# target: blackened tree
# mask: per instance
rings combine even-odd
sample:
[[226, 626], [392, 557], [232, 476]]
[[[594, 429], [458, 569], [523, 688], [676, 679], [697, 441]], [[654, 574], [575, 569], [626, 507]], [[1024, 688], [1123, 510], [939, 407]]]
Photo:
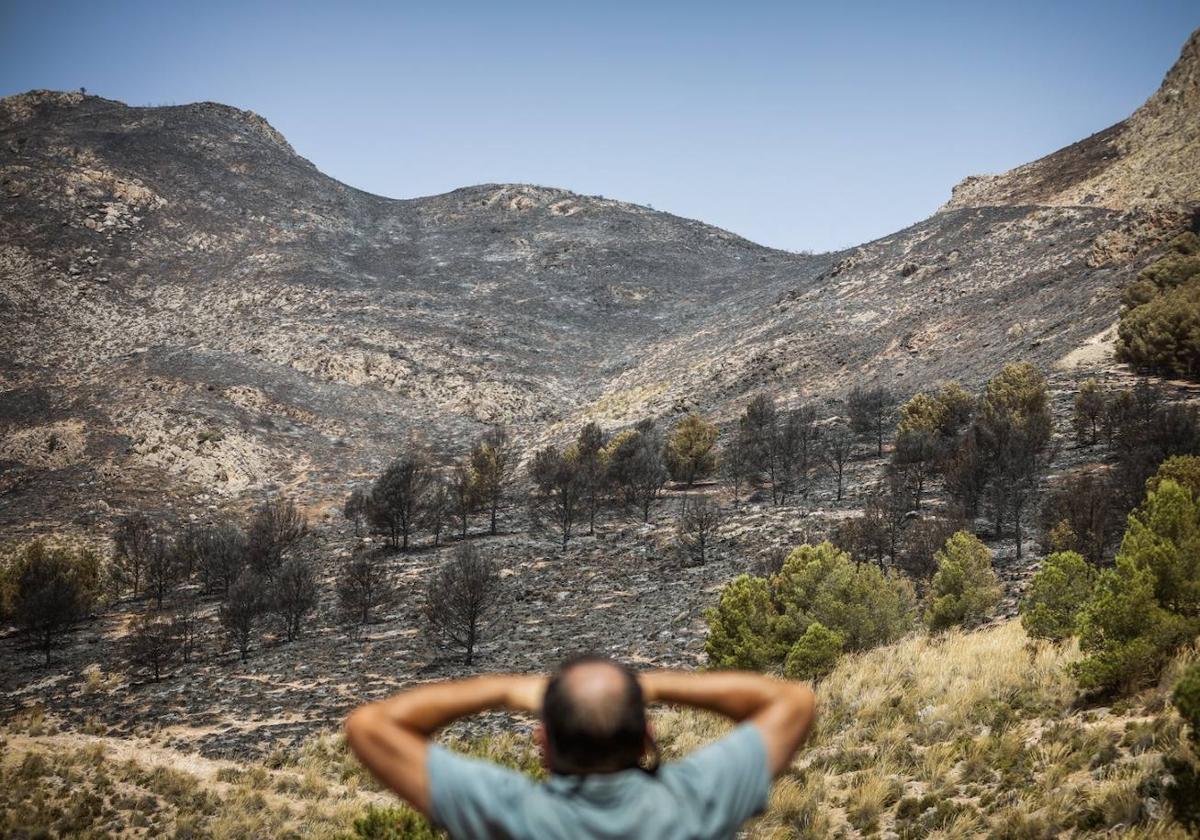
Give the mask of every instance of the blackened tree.
[[911, 505], [909, 491], [895, 474], [889, 474], [883, 487], [874, 492], [867, 498], [861, 515], [844, 520], [838, 526], [835, 536], [835, 543], [849, 553], [856, 563], [875, 562], [882, 568], [889, 564], [897, 564], [901, 542]]
[[357, 551], [343, 562], [338, 574], [336, 586], [339, 611], [344, 622], [350, 626], [355, 634], [362, 626], [371, 622], [376, 611], [392, 603], [395, 597], [395, 590], [389, 571], [378, 555], [368, 551]]
[[245, 534], [237, 527], [229, 523], [219, 523], [195, 528], [189, 537], [191, 548], [195, 553], [195, 564], [206, 593], [224, 594], [249, 563], [249, 550]]
[[517, 464], [516, 452], [506, 430], [498, 425], [485, 433], [472, 449], [470, 456], [473, 484], [477, 498], [488, 512], [490, 520], [489, 533], [493, 535], [497, 533], [498, 512], [510, 492]]
[[154, 599], [156, 608], [161, 610], [166, 597], [181, 579], [180, 554], [166, 538], [157, 535], [152, 539], [147, 553], [144, 574], [146, 590]]
[[1074, 401], [1072, 421], [1077, 441], [1082, 445], [1093, 446], [1098, 442], [1103, 420], [1106, 400], [1103, 389], [1095, 379], [1089, 379], [1082, 383]]
[[893, 425], [898, 400], [891, 390], [881, 386], [869, 387], [858, 386], [851, 390], [847, 398], [847, 411], [851, 428], [862, 440], [868, 440], [876, 445], [877, 455], [882, 456], [886, 433]]
[[836, 483], [836, 499], [840, 502], [843, 496], [845, 469], [853, 457], [855, 439], [849, 425], [839, 420], [830, 425], [823, 437], [821, 448], [822, 459]]
[[472, 665], [481, 633], [498, 605], [502, 589], [499, 572], [494, 562], [482, 556], [473, 544], [460, 542], [449, 560], [434, 572], [427, 585], [425, 615], [430, 632], [436, 637], [462, 650], [465, 664]]
[[583, 496], [588, 524], [588, 535], [594, 535], [597, 515], [604, 501], [608, 485], [607, 464], [605, 450], [607, 439], [600, 426], [594, 422], [589, 422], [582, 427], [574, 445], [572, 454], [577, 465], [583, 489]]
[[17, 555], [8, 571], [11, 582], [8, 611], [16, 624], [23, 628], [44, 655], [46, 666], [50, 664], [51, 650], [56, 639], [87, 614], [99, 592], [90, 570], [96, 559], [85, 549], [74, 550], [65, 546], [53, 545], [41, 540], [35, 540], [24, 547]]
[[370, 502], [370, 492], [362, 488], [355, 488], [349, 495], [343, 507], [343, 515], [352, 525], [355, 537], [360, 537], [362, 528], [366, 525]]
[[439, 546], [442, 533], [448, 524], [452, 522], [456, 513], [455, 507], [456, 503], [452, 489], [448, 480], [440, 475], [435, 475], [432, 480], [419, 516], [421, 525], [433, 535], [433, 544], [435, 548]]
[[771, 444], [772, 469], [770, 473], [774, 478], [773, 498], [781, 505], [794, 493], [807, 495], [809, 474], [817, 442], [816, 410], [813, 406], [803, 405], [778, 415], [775, 427], [775, 437]]
[[130, 587], [135, 598], [139, 595], [148, 556], [155, 537], [155, 531], [150, 521], [144, 514], [134, 513], [119, 519], [114, 532], [114, 551], [113, 558], [117, 581]]
[[923, 428], [918, 428], [903, 432], [897, 436], [890, 469], [898, 478], [907, 491], [913, 508], [919, 510], [925, 489], [936, 470], [940, 453], [939, 442], [935, 433]]
[[370, 521], [374, 530], [387, 536], [389, 543], [393, 548], [408, 549], [410, 536], [418, 526], [419, 520], [433, 476], [427, 459], [423, 452], [414, 449], [392, 461], [371, 487]]
[[780, 503], [780, 478], [776, 454], [778, 434], [778, 414], [774, 400], [768, 394], [757, 394], [750, 400], [739, 419], [737, 433], [752, 484], [759, 485], [765, 484], [769, 488], [773, 503]]
[[307, 525], [303, 515], [291, 499], [280, 496], [266, 499], [256, 510], [247, 529], [248, 559], [257, 576], [265, 580], [271, 580], [283, 562], [285, 554], [307, 534]]
[[643, 520], [648, 522], [654, 501], [659, 497], [669, 476], [663, 457], [663, 441], [653, 421], [646, 419], [637, 423], [633, 429], [627, 430], [613, 438], [606, 449], [609, 479], [626, 507], [635, 506], [642, 514]]
[[128, 657], [132, 663], [150, 670], [154, 682], [159, 682], [163, 670], [179, 656], [180, 642], [177, 625], [165, 615], [148, 613], [140, 616], [133, 621], [126, 639], [126, 649]]
[[447, 483], [450, 493], [452, 514], [458, 525], [459, 537], [465, 539], [468, 533], [470, 515], [475, 509], [477, 504], [470, 466], [466, 463], [458, 462], [451, 467], [448, 474]]
[[951, 536], [963, 529], [963, 522], [955, 516], [941, 516], [927, 515], [906, 524], [898, 556], [898, 566], [918, 583], [927, 583], [937, 570], [937, 553], [942, 550]]
[[184, 664], [190, 663], [196, 654], [202, 642], [204, 627], [200, 612], [200, 605], [195, 597], [185, 596], [177, 605], [171, 619], [173, 630], [179, 642], [179, 655]]
[[1105, 472], [1083, 471], [1068, 475], [1053, 486], [1042, 506], [1040, 520], [1043, 548], [1048, 552], [1075, 551], [1096, 567], [1100, 567], [1108, 561], [1115, 547], [1124, 518], [1110, 475]]
[[677, 543], [682, 553], [694, 564], [703, 565], [707, 560], [721, 522], [721, 513], [718, 505], [706, 497], [686, 495], [682, 499], [678, 524]]
[[1027, 503], [1036, 490], [1038, 478], [1048, 463], [1047, 449], [1053, 429], [1045, 378], [1037, 368], [1027, 363], [1007, 364], [987, 385], [979, 414], [975, 421], [975, 433], [982, 456], [988, 466], [995, 531], [999, 537], [1006, 519], [1012, 519], [1017, 540], [1017, 557], [1021, 556], [1021, 523]]
[[299, 636], [306, 617], [316, 609], [318, 597], [318, 584], [312, 560], [294, 555], [283, 563], [271, 584], [271, 610], [281, 619], [287, 641], [293, 641]]
[[219, 619], [228, 639], [239, 652], [242, 662], [246, 661], [254, 636], [268, 605], [265, 596], [265, 583], [253, 570], [248, 568], [242, 572], [230, 587], [219, 612]]
[[740, 504], [740, 495], [741, 487], [752, 480], [754, 473], [746, 438], [740, 434], [733, 434], [723, 448], [721, 453], [720, 462], [722, 474], [732, 488], [734, 505]]
[[531, 511], [535, 524], [551, 523], [561, 540], [563, 547], [567, 545], [576, 523], [580, 520], [585, 503], [586, 490], [577, 461], [566, 456], [553, 446], [547, 446], [536, 453], [530, 465], [529, 472], [532, 488], [530, 501]]
[[959, 438], [940, 459], [939, 466], [946, 491], [966, 518], [972, 520], [978, 515], [991, 474], [991, 466], [980, 449], [974, 430], [970, 430]]

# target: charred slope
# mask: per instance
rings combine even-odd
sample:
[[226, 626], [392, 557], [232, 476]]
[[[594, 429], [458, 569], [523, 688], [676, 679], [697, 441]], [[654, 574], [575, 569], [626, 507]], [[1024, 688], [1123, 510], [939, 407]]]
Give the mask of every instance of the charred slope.
[[1060, 206], [1083, 205], [1125, 210], [1137, 207], [1172, 205], [1190, 207], [1200, 194], [1200, 30], [1192, 34], [1160, 87], [1133, 115], [1117, 124], [1043, 158], [997, 176], [971, 176], [957, 186], [944, 210], [985, 206], [1038, 204]]
[[[700, 327], [728, 309], [734, 296], [755, 307], [829, 261], [768, 250], [713, 227], [625, 203], [537, 187], [488, 185], [402, 202], [361, 193], [322, 175], [259, 117], [217, 104], [145, 109], [76, 94], [37, 92], [5, 99], [0, 107], [0, 320], [7, 337], [0, 355], [2, 444], [9, 525], [58, 497], [69, 510], [123, 503], [128, 484], [161, 486], [164, 475], [232, 494], [274, 483], [340, 484], [379, 464], [407, 431], [418, 430], [438, 446], [460, 441], [485, 422], [538, 426], [597, 395], [605, 381], [630, 366], [643, 343]], [[39, 497], [36, 507], [13, 504], [16, 496]]]
[[112, 508], [168, 503], [185, 491], [213, 505], [274, 485], [302, 489], [314, 501], [334, 498], [391, 454], [402, 435], [416, 431], [436, 446], [455, 449], [484, 423], [507, 422], [528, 439], [566, 429], [588, 415], [614, 425], [697, 406], [729, 419], [747, 395], [764, 387], [790, 398], [836, 398], [857, 381], [886, 380], [908, 393], [946, 376], [976, 384], [1009, 359], [1058, 364], [1089, 340], [1103, 362], [1102, 333], [1114, 322], [1120, 290], [1164, 238], [1189, 221], [1200, 196], [1195, 180], [1200, 50], [1194, 35], [1160, 91], [1124, 124], [1048, 158], [957, 193], [944, 211], [903, 231], [838, 255], [803, 256], [766, 249], [716, 228], [621, 202], [532, 186], [484, 185], [426, 198], [393, 201], [354, 190], [321, 174], [259, 116], [216, 104], [142, 109], [79, 94], [35, 92], [0, 100], [0, 513], [3, 531], [73, 518], [106, 520]]

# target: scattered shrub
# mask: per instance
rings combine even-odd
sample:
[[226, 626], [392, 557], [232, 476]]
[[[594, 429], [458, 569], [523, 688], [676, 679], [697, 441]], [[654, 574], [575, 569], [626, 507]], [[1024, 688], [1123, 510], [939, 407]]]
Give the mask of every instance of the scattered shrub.
[[840, 634], [827, 628], [819, 622], [813, 622], [791, 648], [784, 662], [784, 676], [790, 679], [813, 681], [820, 679], [832, 671], [842, 653], [844, 641]]
[[966, 531], [959, 531], [950, 538], [943, 549], [936, 555], [938, 567], [932, 581], [925, 618], [930, 629], [936, 631], [943, 630], [953, 626], [974, 626], [988, 618], [999, 602], [1002, 590], [991, 564], [991, 553], [978, 538]]
[[[842, 638], [846, 650], [861, 650], [893, 641], [912, 627], [914, 595], [911, 584], [901, 577], [885, 574], [876, 567], [855, 565], [846, 553], [828, 543], [797, 547], [785, 560], [780, 571], [768, 579], [744, 574], [723, 588], [718, 606], [707, 613], [710, 631], [706, 649], [713, 667], [762, 669], [784, 665], [786, 657], [814, 623]], [[816, 643], [815, 634], [808, 642]]]
[[783, 656], [779, 644], [774, 640], [771, 625], [775, 615], [769, 584], [765, 578], [742, 574], [723, 588], [717, 606], [706, 611], [709, 633], [706, 643], [706, 654], [710, 665], [714, 668], [764, 670]]
[[697, 481], [710, 477], [716, 470], [716, 449], [717, 427], [693, 413], [688, 413], [674, 428], [667, 442], [665, 455], [666, 463], [672, 479], [689, 487]]
[[408, 807], [382, 807], [369, 806], [365, 813], [354, 820], [352, 833], [340, 835], [336, 840], [440, 840], [446, 837], [444, 833], [437, 830], [422, 816]]
[[1021, 621], [1030, 637], [1061, 641], [1075, 633], [1078, 613], [1091, 595], [1095, 574], [1093, 569], [1077, 552], [1067, 551], [1052, 554], [1045, 558], [1040, 569], [1032, 579], [1028, 595], [1021, 605]]

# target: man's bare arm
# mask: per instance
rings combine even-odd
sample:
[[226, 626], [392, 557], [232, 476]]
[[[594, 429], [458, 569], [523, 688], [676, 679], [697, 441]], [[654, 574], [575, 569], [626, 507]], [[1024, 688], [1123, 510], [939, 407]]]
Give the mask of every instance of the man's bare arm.
[[716, 712], [739, 722], [748, 720], [758, 727], [766, 745], [770, 772], [774, 776], [785, 770], [807, 736], [815, 719], [815, 695], [806, 685], [746, 672], [710, 672], [656, 671], [643, 674], [640, 679], [647, 702], [664, 702], [690, 706]]
[[362, 764], [385, 785], [426, 815], [430, 815], [431, 800], [427, 763], [429, 740], [436, 731], [458, 718], [493, 709], [532, 713], [539, 712], [547, 681], [545, 676], [490, 675], [455, 681], [430, 684], [405, 691], [385, 700], [360, 706], [348, 716], [345, 726], [349, 745]]

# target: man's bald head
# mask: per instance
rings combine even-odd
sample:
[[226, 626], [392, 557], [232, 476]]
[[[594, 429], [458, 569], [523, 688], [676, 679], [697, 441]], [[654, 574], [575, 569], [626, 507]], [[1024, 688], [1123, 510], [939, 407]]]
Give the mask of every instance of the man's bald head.
[[636, 768], [645, 748], [646, 736], [646, 718], [644, 700], [638, 679], [627, 667], [607, 658], [589, 655], [566, 661], [551, 678], [546, 689], [542, 715], [551, 754], [551, 766], [555, 773], [575, 775]]

